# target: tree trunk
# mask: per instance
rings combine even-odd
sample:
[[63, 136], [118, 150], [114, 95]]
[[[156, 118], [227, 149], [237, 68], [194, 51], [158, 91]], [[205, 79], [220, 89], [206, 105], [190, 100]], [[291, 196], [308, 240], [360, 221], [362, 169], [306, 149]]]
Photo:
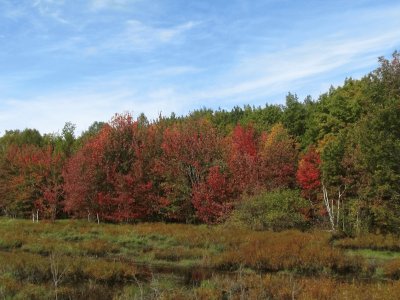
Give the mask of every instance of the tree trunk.
[[324, 203], [328, 213], [329, 219], [331, 225], [332, 231], [335, 231], [335, 223], [333, 209], [333, 200], [332, 200], [330, 205], [329, 200], [328, 193], [326, 187], [322, 183], [323, 195]]
[[337, 215], [336, 219], [337, 217], [336, 224], [336, 228], [340, 228], [339, 224], [340, 214], [340, 199], [339, 197], [337, 204]]

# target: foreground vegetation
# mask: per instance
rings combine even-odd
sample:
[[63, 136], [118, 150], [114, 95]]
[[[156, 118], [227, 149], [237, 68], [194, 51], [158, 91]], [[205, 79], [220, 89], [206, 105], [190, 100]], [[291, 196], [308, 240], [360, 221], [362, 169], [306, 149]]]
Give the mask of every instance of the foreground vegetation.
[[400, 184], [400, 54], [395, 52], [391, 60], [380, 58], [380, 67], [359, 80], [347, 79], [342, 87], [332, 88], [315, 100], [308, 97], [301, 103], [293, 93], [288, 95], [284, 106], [246, 107], [215, 111], [203, 109], [184, 117], [169, 116], [150, 121], [142, 114], [136, 120], [128, 113], [116, 116], [108, 123], [96, 123], [79, 137], [75, 137], [73, 124], [67, 123], [61, 134], [42, 135], [35, 129], [8, 131], [0, 139], [0, 225], [0, 298], [11, 299], [349, 299], [397, 299], [400, 292]]
[[[373, 249], [378, 249], [382, 239], [390, 240], [386, 249], [398, 255], [399, 238], [394, 236], [368, 236], [368, 245], [363, 244], [362, 239], [341, 238], [326, 231], [315, 231], [303, 232], [292, 230], [279, 232], [257, 231], [224, 225], [217, 226], [151, 223], [128, 225], [97, 224], [92, 222], [67, 220], [62, 221], [33, 223], [29, 221], [1, 218], [0, 223], [0, 298], [34, 299], [139, 299], [293, 299], [395, 299], [400, 291], [400, 259], [397, 255], [382, 258], [378, 253], [375, 258]], [[354, 252], [357, 247], [370, 250], [368, 254]]]

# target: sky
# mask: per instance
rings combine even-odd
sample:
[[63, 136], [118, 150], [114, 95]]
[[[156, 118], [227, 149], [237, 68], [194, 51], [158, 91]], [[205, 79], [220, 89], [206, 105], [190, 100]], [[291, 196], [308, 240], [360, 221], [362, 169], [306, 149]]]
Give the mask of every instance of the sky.
[[332, 85], [339, 86], [349, 77], [359, 78], [376, 68], [379, 55], [389, 57], [396, 49], [400, 50], [400, 1], [381, 0], [205, 0], [0, 0], [0, 135], [11, 129], [35, 128], [44, 133], [57, 133], [67, 121], [76, 124], [78, 133], [86, 129], [95, 121], [109, 121], [115, 113], [132, 112], [135, 116], [143, 112], [152, 120], [160, 114], [169, 116], [172, 111], [181, 116], [201, 107], [229, 109], [246, 104], [261, 106], [267, 104], [284, 104], [288, 92], [296, 93], [301, 100], [308, 95], [316, 98]]

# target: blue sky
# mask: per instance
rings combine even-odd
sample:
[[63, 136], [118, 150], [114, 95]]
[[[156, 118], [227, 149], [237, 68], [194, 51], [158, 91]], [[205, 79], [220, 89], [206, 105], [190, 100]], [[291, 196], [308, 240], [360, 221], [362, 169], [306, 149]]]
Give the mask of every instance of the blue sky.
[[287, 92], [297, 93], [301, 99], [310, 94], [314, 97], [327, 90], [331, 84], [340, 85], [346, 77], [358, 78], [376, 68], [378, 56], [388, 56], [396, 49], [400, 49], [400, 1], [330, 0], [287, 1], [283, 0], [130, 0], [0, 0], [0, 136], [7, 129], [37, 128], [43, 133], [58, 132], [68, 120], [76, 124], [78, 132], [84, 130], [94, 121], [108, 121], [114, 113], [128, 111], [137, 114], [144, 112], [151, 120], [159, 114], [168, 115], [172, 112], [183, 114], [201, 107], [222, 108], [229, 109], [236, 105], [250, 104], [258, 106], [267, 103], [284, 103]]

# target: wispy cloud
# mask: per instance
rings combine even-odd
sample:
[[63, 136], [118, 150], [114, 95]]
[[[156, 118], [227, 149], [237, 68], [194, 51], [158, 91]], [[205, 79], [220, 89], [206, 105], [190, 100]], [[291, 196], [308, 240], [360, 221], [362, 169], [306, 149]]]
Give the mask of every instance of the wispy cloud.
[[121, 8], [122, 8], [127, 5], [132, 3], [134, 1], [132, 0], [91, 0], [90, 3], [90, 8], [94, 10], [110, 9]]
[[[33, 99], [23, 99], [6, 101], [7, 105], [0, 113], [0, 134], [7, 128], [15, 128], [34, 127], [43, 132], [48, 132], [50, 128], [62, 128], [65, 122], [70, 121], [78, 125], [78, 132], [84, 130], [95, 120], [108, 120], [116, 112], [130, 111], [136, 113], [145, 112], [150, 119], [157, 118], [158, 114], [168, 115], [172, 112], [183, 114], [189, 111], [203, 106], [228, 108], [247, 99], [263, 99], [264, 102], [268, 100], [265, 96], [290, 91], [311, 79], [318, 76], [338, 69], [351, 70], [368, 67], [382, 51], [393, 46], [395, 40], [400, 40], [400, 33], [394, 30], [378, 37], [359, 37], [359, 39], [323, 40], [312, 40], [300, 45], [279, 52], [244, 58], [217, 78], [214, 85], [188, 90], [183, 86], [167, 83], [149, 90], [144, 89], [140, 81], [157, 76], [167, 78], [174, 76], [182, 76], [202, 71], [194, 67], [186, 66], [178, 66], [140, 73], [141, 80], [135, 81], [133, 75], [125, 72], [96, 77], [82, 83], [81, 86], [68, 93], [61, 91], [40, 96]], [[310, 81], [307, 87], [310, 91]], [[314, 88], [320, 89], [320, 85]], [[269, 99], [270, 102], [277, 99]]]
[[[59, 43], [56, 43], [47, 48], [48, 51], [59, 51], [74, 52], [84, 56], [97, 56], [112, 53], [117, 53], [119, 54], [133, 52], [143, 53], [155, 50], [163, 46], [176, 45], [184, 42], [189, 31], [197, 26], [200, 23], [191, 21], [177, 25], [161, 27], [148, 25], [138, 20], [127, 20], [118, 33], [112, 36], [108, 35], [103, 36], [98, 34], [96, 38], [89, 39], [82, 36], [73, 36]], [[190, 71], [188, 70], [176, 70], [169, 70], [175, 73], [182, 73]]]
[[64, 4], [64, 0], [35, 0], [32, 5], [34, 8], [38, 10], [39, 14], [46, 17], [51, 18], [56, 21], [63, 24], [70, 24], [70, 22], [63, 17], [61, 12], [61, 8]]
[[289, 90], [294, 81], [307, 79], [309, 77], [332, 71], [340, 68], [344, 68], [351, 63], [351, 69], [357, 69], [369, 66], [371, 65], [371, 59], [365, 60], [366, 56], [373, 54], [374, 59], [387, 49], [392, 49], [400, 40], [400, 31], [393, 29], [392, 31], [380, 36], [353, 38], [349, 39], [321, 40], [313, 40], [297, 47], [282, 50], [275, 53], [260, 55], [245, 60], [238, 63], [230, 72], [234, 76], [227, 74], [221, 81], [230, 81], [230, 84], [224, 87], [220, 85], [218, 88], [213, 91], [208, 90], [201, 93], [200, 98], [218, 98], [237, 97], [246, 94], [247, 97], [252, 97], [252, 94], [261, 89], [265, 91], [270, 90], [280, 83], [284, 83]]
[[188, 22], [176, 26], [168, 27], [155, 27], [147, 25], [140, 21], [136, 20], [130, 20], [126, 22], [124, 30], [114, 38], [107, 42], [105, 46], [111, 49], [121, 51], [144, 51], [151, 50], [164, 44], [180, 42], [185, 33], [198, 24], [194, 22]]
[[[307, 93], [317, 95], [323, 91], [320, 86], [334, 85], [343, 82], [344, 78], [359, 74], [365, 75], [368, 69], [372, 70], [377, 64], [377, 57], [395, 49], [400, 45], [400, 32], [397, 28], [400, 24], [400, 5], [395, 8], [375, 9], [376, 15], [372, 14], [370, 10], [366, 10], [359, 16], [343, 24], [344, 30], [338, 30], [333, 33], [327, 33], [296, 42], [288, 48], [284, 44], [264, 52], [250, 49], [239, 53], [234, 64], [212, 82], [208, 88], [193, 93], [190, 97], [199, 107], [201, 103], [215, 107], [219, 105], [230, 107], [247, 99], [260, 103], [282, 101], [283, 95], [289, 91]], [[346, 13], [331, 16], [331, 19], [338, 22], [350, 16]], [[368, 30], [361, 30], [360, 26], [368, 26], [371, 19], [380, 23]], [[322, 81], [324, 77], [329, 77], [331, 81], [328, 85]], [[275, 37], [275, 45], [281, 45], [280, 37]], [[277, 99], [267, 98], [279, 94], [281, 98]], [[336, 78], [339, 73], [341, 78]], [[306, 88], [302, 85], [307, 84]]]
[[193, 73], [197, 73], [202, 72], [202, 69], [191, 66], [174, 66], [172, 67], [162, 68], [158, 70], [155, 70], [153, 74], [155, 76], [169, 77], [170, 76], [178, 76]]
[[77, 36], [72, 36], [65, 39], [52, 44], [49, 44], [37, 50], [32, 50], [42, 53], [72, 53], [78, 55], [82, 55], [82, 50], [85, 45], [87, 45], [87, 40], [82, 36], [75, 35]]

